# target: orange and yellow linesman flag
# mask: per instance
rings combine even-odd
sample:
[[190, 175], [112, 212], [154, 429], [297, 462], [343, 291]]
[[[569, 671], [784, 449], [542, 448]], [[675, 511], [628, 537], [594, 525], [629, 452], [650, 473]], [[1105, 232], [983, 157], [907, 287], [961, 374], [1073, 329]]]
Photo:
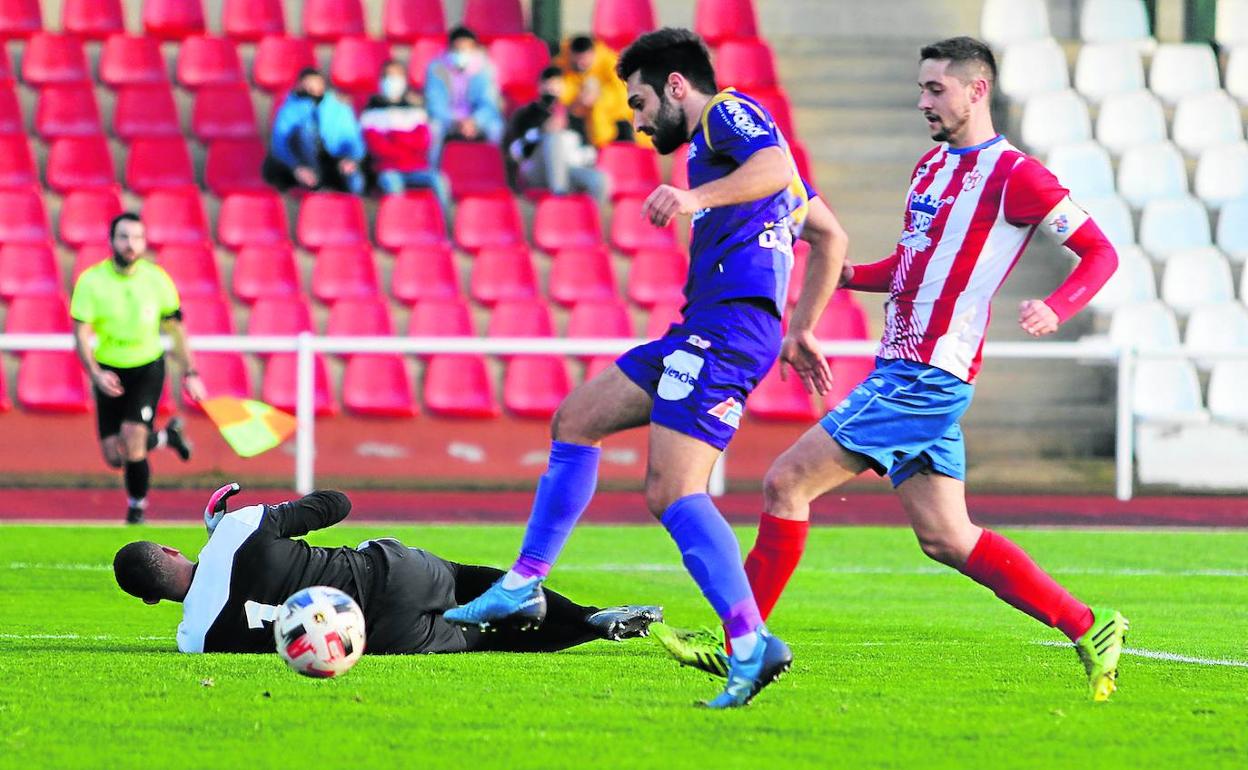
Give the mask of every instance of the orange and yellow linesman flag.
[[252, 457], [278, 446], [295, 431], [296, 419], [291, 415], [262, 402], [234, 397], [217, 397], [202, 401], [201, 405], [232, 449], [240, 456], [246, 458]]

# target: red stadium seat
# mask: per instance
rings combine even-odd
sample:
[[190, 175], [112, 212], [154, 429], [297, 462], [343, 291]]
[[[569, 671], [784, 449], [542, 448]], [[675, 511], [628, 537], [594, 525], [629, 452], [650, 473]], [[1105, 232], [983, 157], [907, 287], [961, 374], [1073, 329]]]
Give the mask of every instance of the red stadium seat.
[[206, 297], [221, 296], [222, 286], [213, 248], [208, 243], [197, 245], [173, 245], [162, 249], [159, 253], [159, 264], [163, 267], [173, 280], [180, 297]]
[[126, 187], [142, 195], [160, 189], [178, 188], [195, 185], [195, 177], [189, 150], [185, 141], [179, 137], [135, 139], [130, 145], [124, 169]]
[[363, 416], [391, 418], [408, 418], [416, 416], [418, 412], [413, 393], [413, 383], [404, 358], [396, 354], [359, 354], [351, 357], [346, 366], [343, 378], [342, 393], [344, 406], [347, 411]]
[[311, 295], [323, 303], [330, 304], [346, 299], [375, 298], [380, 295], [380, 284], [371, 248], [367, 244], [352, 246], [327, 246], [317, 253], [311, 280]]
[[459, 276], [449, 244], [440, 246], [412, 247], [402, 250], [395, 261], [391, 281], [391, 289], [396, 300], [411, 305], [429, 300], [452, 300], [461, 297]]
[[14, 188], [35, 185], [39, 182], [27, 138], [23, 135], [0, 135], [0, 188]]
[[12, 403], [8, 394], [8, 383], [7, 378], [4, 374], [4, 367], [0, 367], [0, 413], [6, 412], [12, 410]]
[[591, 27], [594, 36], [616, 51], [621, 51], [642, 34], [656, 28], [656, 19], [653, 3], [649, 0], [595, 0]]
[[809, 422], [817, 418], [820, 414], [811, 395], [807, 392], [799, 377], [789, 369], [786, 380], [780, 377], [780, 366], [778, 362], [749, 396], [747, 413], [759, 420], [768, 421], [797, 422]]
[[487, 306], [493, 306], [501, 301], [532, 299], [538, 297], [537, 275], [532, 258], [527, 247], [522, 245], [510, 247], [491, 247], [482, 249], [475, 259], [470, 284], [470, 296], [474, 301]]
[[278, 193], [271, 191], [231, 194], [222, 200], [217, 223], [217, 239], [223, 245], [236, 252], [246, 246], [277, 246], [289, 243], [288, 227], [284, 202]]
[[330, 71], [330, 78], [333, 86], [349, 96], [376, 94], [379, 74], [383, 65], [390, 57], [389, 43], [364, 37], [343, 37], [335, 44]]
[[[617, 299], [603, 302], [586, 301], [577, 304], [570, 313], [566, 336], [570, 338], [605, 338], [626, 339], [634, 337], [631, 321], [627, 307]], [[611, 365], [618, 356], [608, 355], [582, 357], [586, 364], [585, 380], [589, 380]]]
[[465, 0], [463, 12], [463, 25], [472, 30], [483, 42], [488, 43], [499, 37], [520, 35], [526, 32], [524, 14], [520, 0]]
[[[362, 36], [367, 35], [363, 8], [360, 0], [306, 0], [303, 6], [303, 32], [305, 37], [317, 43], [334, 42], [346, 36]], [[379, 69], [374, 71], [375, 78]]]
[[540, 74], [550, 63], [550, 52], [546, 43], [534, 35], [526, 33], [520, 36], [500, 38], [489, 44], [488, 52], [498, 75], [498, 84], [509, 111], [536, 99]]
[[11, 84], [0, 84], [0, 135], [21, 135], [25, 133], [25, 122], [23, 112], [17, 97], [15, 87]]
[[756, 89], [750, 95], [769, 112], [777, 126], [787, 139], [797, 140], [790, 103], [784, 91], [778, 87]]
[[255, 139], [258, 135], [256, 117], [248, 87], [244, 82], [227, 86], [205, 86], [196, 93], [193, 107], [191, 126], [192, 132], [202, 144], [221, 139]]
[[485, 357], [479, 355], [439, 354], [430, 357], [425, 372], [423, 399], [429, 413], [440, 417], [486, 419], [499, 417], [501, 413], [493, 391]]
[[643, 198], [631, 197], [618, 200], [615, 206], [610, 231], [610, 242], [617, 249], [632, 255], [641, 250], [670, 250], [678, 248], [674, 221], [664, 228], [654, 227], [642, 214]]
[[258, 298], [252, 307], [247, 330], [248, 335], [294, 336], [304, 332], [314, 332], [311, 310], [306, 299], [301, 295], [292, 297], [266, 297]]
[[359, 197], [345, 193], [317, 192], [304, 198], [299, 211], [296, 233], [299, 244], [305, 248], [315, 251], [327, 246], [365, 246], [369, 244], [367, 221], [362, 201]]
[[605, 146], [600, 150], [597, 164], [598, 168], [607, 174], [611, 181], [610, 189], [613, 200], [625, 197], [640, 197], [644, 200], [654, 189], [662, 183], [657, 153], [651, 149], [642, 147], [632, 142], [615, 142]]
[[[865, 311], [852, 294], [839, 290], [834, 295], [816, 325], [814, 332], [819, 340], [867, 340], [870, 336], [868, 320]], [[829, 360], [833, 376], [832, 389], [825, 395], [824, 402], [829, 409], [833, 408], [872, 372], [874, 365], [873, 359], [869, 357], [836, 357]]]
[[551, 300], [569, 308], [584, 302], [602, 302], [615, 300], [619, 297], [610, 256], [604, 246], [585, 249], [566, 249], [557, 254], [552, 263], [549, 279], [549, 295]]
[[545, 196], [536, 206], [533, 225], [533, 243], [549, 255], [567, 249], [589, 249], [603, 244], [598, 210], [593, 198], [583, 193], [563, 196]]
[[68, 137], [55, 140], [49, 148], [46, 170], [47, 186], [59, 194], [66, 195], [76, 190], [111, 188], [117, 183], [107, 140], [102, 136], [86, 137]]
[[55, 254], [49, 244], [30, 244], [26, 245], [5, 245], [0, 248], [0, 298], [9, 301], [19, 296], [60, 295], [63, 290], [60, 273]]
[[62, 9], [62, 31], [88, 40], [103, 40], [112, 34], [125, 32], [125, 17], [120, 0], [65, 0]]
[[653, 308], [657, 305], [680, 304], [684, 301], [683, 289], [688, 276], [689, 260], [683, 252], [676, 250], [645, 250], [637, 253], [632, 262], [627, 291], [629, 300], [645, 308]]
[[710, 46], [715, 47], [729, 39], [751, 39], [759, 37], [759, 29], [753, 0], [698, 0], [695, 11], [694, 29]]
[[[281, 353], [270, 356], [266, 365], [262, 382], [261, 397], [263, 401], [277, 408], [292, 414], [296, 412], [297, 398], [297, 359], [294, 353]], [[331, 384], [326, 359], [322, 356], [317, 354], [314, 358], [314, 414], [319, 417], [332, 416], [338, 412]]]
[[380, 247], [397, 254], [405, 249], [436, 249], [447, 245], [446, 226], [438, 200], [431, 190], [415, 190], [383, 197], [377, 210], [376, 225], [376, 240]]
[[174, 101], [172, 88], [167, 84], [141, 86], [126, 86], [118, 89], [113, 121], [113, 134], [125, 142], [140, 138], [181, 137], [182, 133], [177, 109]]
[[51, 231], [41, 195], [33, 189], [0, 190], [0, 244], [45, 244], [51, 241]]
[[142, 216], [149, 244], [158, 250], [166, 245], [188, 244], [192, 245], [210, 241], [210, 232], [198, 190], [193, 188], [157, 190], [145, 196], [142, 208]]
[[519, 210], [513, 197], [508, 193], [489, 196], [474, 196], [463, 199], [458, 205], [454, 222], [454, 241], [461, 248], [474, 254], [487, 247], [511, 247], [523, 245], [525, 241]]
[[0, 40], [28, 37], [34, 33], [40, 32], [43, 28], [43, 24], [39, 0], [6, 0], [0, 3]]
[[44, 87], [40, 92], [35, 114], [35, 130], [45, 141], [65, 137], [75, 137], [94, 136], [102, 134], [100, 115], [92, 87], [88, 85], [59, 85]]
[[264, 298], [287, 298], [299, 296], [301, 292], [299, 272], [292, 246], [287, 245], [247, 246], [240, 249], [236, 258], [233, 273], [233, 295], [248, 305]]
[[681, 310], [684, 303], [683, 302], [657, 305], [651, 309], [646, 322], [644, 336], [649, 339], [658, 339], [666, 333], [670, 325], [681, 322], [682, 318]]
[[4, 332], [8, 334], [51, 334], [66, 333], [72, 331], [72, 325], [65, 296], [58, 292], [53, 294], [39, 295], [20, 295], [13, 298], [9, 305], [5, 320]]
[[286, 25], [282, 0], [224, 0], [221, 16], [223, 34], [232, 39], [242, 42], [255, 42], [268, 35], [286, 35]]
[[807, 151], [804, 145], [794, 139], [790, 139], [789, 144], [790, 150], [800, 175], [811, 187], [817, 189], [815, 180], [813, 176], [813, 168]]
[[90, 410], [90, 401], [86, 379], [76, 355], [67, 351], [34, 351], [24, 354], [19, 367], [17, 385], [17, 401], [22, 409], [33, 412], [82, 414]]
[[385, 0], [383, 7], [383, 18], [382, 25], [385, 38], [391, 42], [409, 44], [425, 37], [443, 37], [446, 33], [446, 26], [442, 0]]
[[408, 80], [412, 88], [418, 91], [423, 91], [429, 66], [432, 61], [440, 56], [447, 48], [446, 38], [443, 34], [435, 37], [424, 37], [412, 42], [409, 58]]
[[409, 322], [409, 336], [417, 337], [476, 336], [470, 309], [467, 303], [461, 299], [429, 300], [422, 301], [413, 306]]
[[771, 48], [765, 41], [757, 39], [725, 41], [718, 49], [715, 61], [716, 78], [723, 87], [733, 87], [750, 94], [757, 89], [774, 87], [779, 83], [776, 71], [775, 59]]
[[8, 52], [4, 46], [0, 45], [0, 84], [12, 85], [14, 82], [14, 72]]
[[75, 36], [41, 32], [32, 36], [26, 44], [21, 65], [22, 80], [29, 86], [38, 87], [88, 83], [92, 78], [81, 39]]
[[240, 192], [258, 192], [272, 189], [263, 181], [260, 171], [266, 152], [263, 142], [257, 139], [222, 139], [211, 142], [207, 147], [204, 169], [205, 186], [214, 194], [221, 197]]
[[539, 355], [518, 355], [509, 359], [506, 365], [503, 388], [503, 403], [508, 412], [518, 417], [533, 419], [550, 419], [572, 388], [565, 359], [561, 356]]
[[[229, 303], [222, 295], [208, 297], [198, 297], [184, 298], [181, 303], [184, 327], [190, 335], [231, 335], [235, 333], [235, 326]], [[200, 353], [195, 357], [199, 360], [204, 353]]]
[[105, 189], [81, 189], [68, 191], [62, 201], [58, 223], [58, 234], [61, 242], [75, 250], [88, 243], [108, 244], [108, 224], [123, 210], [120, 191], [115, 185]]
[[345, 298], [335, 303], [330, 311], [325, 332], [327, 336], [394, 336], [395, 329], [387, 303], [384, 299], [376, 296], [369, 297]]
[[499, 147], [487, 142], [447, 141], [444, 146], [441, 168], [450, 181], [453, 197], [458, 201], [470, 196], [488, 195], [508, 191], [503, 155]]
[[[197, 352], [195, 357], [196, 365], [205, 388], [210, 397], [228, 396], [238, 398], [250, 399], [255, 396], [250, 372], [243, 354], [223, 351], [221, 352]], [[189, 402], [183, 392], [182, 401], [187, 407], [201, 413], [203, 408], [193, 402]]]
[[72, 272], [71, 285], [75, 284], [83, 271], [97, 263], [111, 259], [112, 251], [107, 239], [107, 230], [104, 238], [100, 241], [83, 244], [76, 252]]
[[142, 22], [146, 34], [164, 40], [181, 40], [191, 35], [204, 34], [205, 28], [205, 19], [201, 0], [146, 0], [142, 4]]
[[238, 84], [245, 82], [242, 67], [234, 41], [224, 37], [196, 35], [187, 38], [180, 46], [176, 70], [177, 81], [182, 87], [193, 90], [206, 86]]
[[541, 299], [518, 299], [499, 302], [494, 308], [491, 314], [487, 331], [488, 337], [522, 337], [546, 338], [554, 336], [554, 325], [549, 307]]
[[317, 66], [314, 47], [310, 40], [280, 36], [266, 36], [257, 45], [253, 62], [252, 77], [256, 86], [270, 93], [284, 92], [293, 84], [302, 68]]
[[687, 166], [688, 144], [683, 144], [672, 155], [669, 183], [673, 186], [683, 189], [689, 189]]
[[109, 37], [103, 45], [99, 63], [99, 76], [102, 83], [115, 89], [125, 86], [163, 84], [169, 81], [168, 71], [158, 41], [151, 37], [117, 34]]

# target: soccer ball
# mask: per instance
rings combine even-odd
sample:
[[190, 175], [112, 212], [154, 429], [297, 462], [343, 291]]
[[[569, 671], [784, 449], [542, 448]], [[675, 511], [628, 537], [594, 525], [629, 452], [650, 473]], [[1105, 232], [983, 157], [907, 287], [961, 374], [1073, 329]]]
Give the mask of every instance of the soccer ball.
[[352, 668], [365, 650], [365, 621], [360, 607], [349, 595], [333, 587], [313, 586], [299, 591], [288, 598], [280, 608], [273, 626], [277, 652], [294, 671], [305, 676], [317, 678], [330, 678], [342, 675]]

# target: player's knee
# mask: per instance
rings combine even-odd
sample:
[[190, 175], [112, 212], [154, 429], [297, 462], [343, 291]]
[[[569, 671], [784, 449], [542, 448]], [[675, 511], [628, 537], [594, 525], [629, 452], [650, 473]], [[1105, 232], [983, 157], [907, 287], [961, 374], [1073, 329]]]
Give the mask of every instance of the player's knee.
[[919, 545], [924, 554], [935, 561], [959, 570], [965, 564], [966, 556], [957, 540], [942, 533], [918, 534]]
[[573, 403], [566, 401], [556, 410], [551, 423], [551, 436], [553, 440], [566, 443], [584, 444], [586, 445], [595, 443], [601, 437], [594, 437], [589, 435], [588, 425]]
[[782, 457], [768, 469], [763, 481], [765, 510], [774, 515], [781, 515], [792, 508], [803, 508], [809, 505], [810, 499], [804, 488], [805, 475], [800, 468], [794, 464], [784, 461]]
[[121, 468], [124, 464], [125, 460], [119, 448], [113, 447], [106, 447], [103, 451], [103, 456], [106, 464], [113, 468]]
[[661, 517], [671, 505], [681, 498], [694, 493], [688, 491], [682, 486], [676, 485], [660, 476], [653, 476], [647, 479], [645, 489], [645, 497], [647, 508], [656, 519]]

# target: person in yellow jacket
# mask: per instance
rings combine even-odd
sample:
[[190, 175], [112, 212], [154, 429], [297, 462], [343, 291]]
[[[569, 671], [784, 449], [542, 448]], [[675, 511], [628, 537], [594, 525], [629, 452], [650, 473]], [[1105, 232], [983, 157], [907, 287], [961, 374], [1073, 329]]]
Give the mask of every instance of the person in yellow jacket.
[[631, 126], [632, 114], [627, 102], [627, 88], [614, 72], [619, 55], [604, 44], [586, 36], [576, 36], [565, 42], [556, 63], [564, 72], [564, 86], [561, 101], [568, 107], [571, 118], [584, 122], [586, 134], [593, 145], [599, 148], [614, 141], [636, 141], [644, 146], [650, 146], [649, 139], [634, 133]]

